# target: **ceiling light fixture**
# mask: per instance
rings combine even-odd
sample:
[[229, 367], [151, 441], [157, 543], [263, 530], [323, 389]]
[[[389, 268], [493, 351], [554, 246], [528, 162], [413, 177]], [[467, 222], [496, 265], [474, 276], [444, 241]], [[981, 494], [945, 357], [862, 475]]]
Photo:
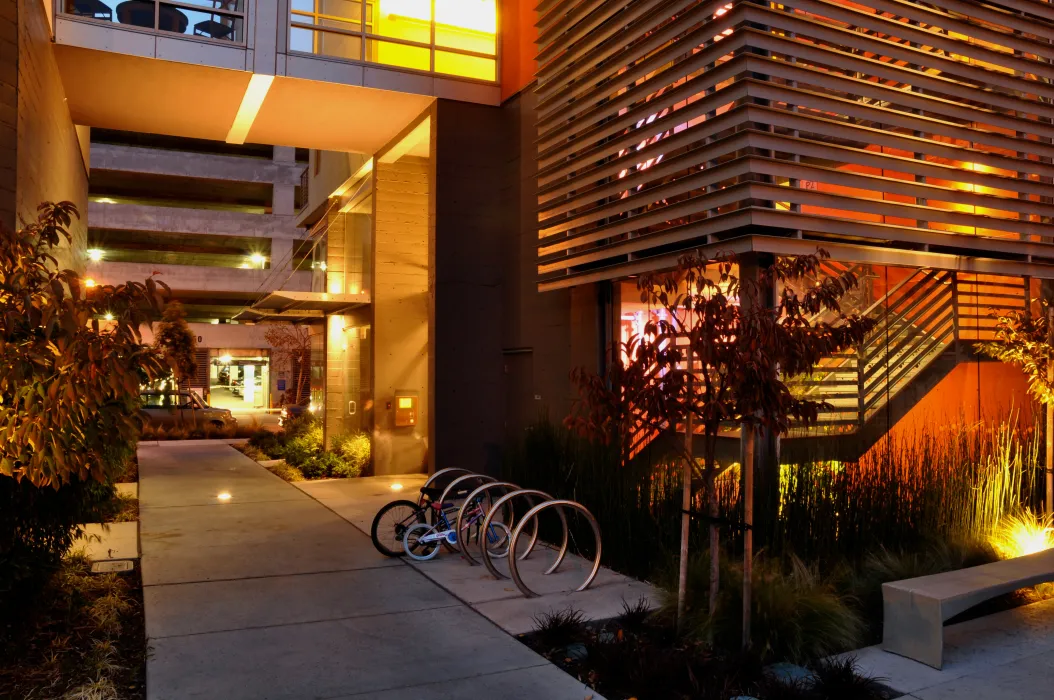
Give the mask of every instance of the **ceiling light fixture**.
[[226, 143], [237, 144], [244, 144], [249, 131], [254, 122], [274, 79], [274, 75], [253, 74], [246, 89], [236, 116], [226, 138]]

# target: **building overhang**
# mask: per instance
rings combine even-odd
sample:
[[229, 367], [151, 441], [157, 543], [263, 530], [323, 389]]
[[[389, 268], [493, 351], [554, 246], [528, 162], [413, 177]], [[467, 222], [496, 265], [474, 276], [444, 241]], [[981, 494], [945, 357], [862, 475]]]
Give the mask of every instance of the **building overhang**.
[[258, 90], [253, 90], [253, 72], [126, 54], [58, 43], [54, 47], [73, 122], [86, 126], [221, 141], [227, 140], [237, 125], [237, 141], [371, 154], [385, 145], [432, 103], [434, 96], [368, 86], [299, 78], [287, 75], [267, 76], [265, 91], [258, 75], [255, 79]]
[[321, 322], [326, 316], [344, 313], [366, 306], [371, 302], [369, 293], [349, 294], [334, 294], [330, 293], [285, 291], [280, 290], [268, 294], [234, 317], [237, 321], [250, 321]]

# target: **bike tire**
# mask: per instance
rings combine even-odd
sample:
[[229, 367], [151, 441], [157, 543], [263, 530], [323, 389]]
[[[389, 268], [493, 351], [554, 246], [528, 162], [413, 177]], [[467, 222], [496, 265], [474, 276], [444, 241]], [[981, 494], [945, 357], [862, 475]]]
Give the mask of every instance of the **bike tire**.
[[[401, 557], [406, 553], [397, 528], [400, 524], [407, 529], [412, 525], [425, 522], [425, 518], [423, 513], [415, 502], [407, 500], [398, 500], [389, 503], [382, 507], [375, 516], [371, 528], [371, 539], [376, 549], [386, 557]], [[398, 508], [407, 509], [413, 512], [407, 512], [405, 516], [385, 519]]]
[[417, 538], [435, 529], [427, 523], [418, 523], [410, 527], [406, 532], [403, 542], [404, 551], [410, 558], [419, 561], [427, 561], [433, 558], [438, 554], [439, 548], [439, 542], [437, 541], [426, 543], [419, 543]]
[[508, 556], [511, 539], [511, 532], [508, 526], [504, 522], [496, 521], [491, 523], [488, 529], [488, 535], [482, 538], [481, 547], [485, 546], [489, 552], [492, 559], [500, 559]]

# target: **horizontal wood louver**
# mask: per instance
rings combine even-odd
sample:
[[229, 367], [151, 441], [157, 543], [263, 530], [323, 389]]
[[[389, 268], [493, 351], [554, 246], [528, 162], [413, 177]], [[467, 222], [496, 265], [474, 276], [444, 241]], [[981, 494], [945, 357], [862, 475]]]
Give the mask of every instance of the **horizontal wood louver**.
[[1054, 5], [1038, 0], [868, 0], [867, 4], [826, 0], [796, 0], [789, 5], [751, 0], [604, 0], [555, 2], [538, 3], [537, 125], [539, 257], [540, 287], [546, 289], [625, 275], [667, 260], [681, 250], [757, 235], [786, 240], [789, 253], [812, 241], [933, 253], [1005, 263], [1054, 266]]

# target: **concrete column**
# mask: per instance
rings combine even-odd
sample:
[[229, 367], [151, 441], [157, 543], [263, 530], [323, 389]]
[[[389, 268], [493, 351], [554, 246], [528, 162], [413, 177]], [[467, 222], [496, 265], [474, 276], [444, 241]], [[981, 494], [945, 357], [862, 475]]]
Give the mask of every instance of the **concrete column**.
[[[780, 477], [780, 436], [765, 428], [757, 437], [754, 446], [754, 461], [753, 544], [757, 549], [767, 546], [773, 524], [778, 516]], [[742, 280], [758, 280], [762, 269], [775, 263], [770, 255], [749, 254], [740, 257], [740, 276]], [[769, 308], [774, 308], [776, 301], [776, 289], [768, 289], [758, 301]]]
[[293, 216], [295, 213], [295, 186], [291, 184], [274, 184], [272, 194], [272, 214], [279, 216]]
[[270, 266], [272, 270], [278, 269], [292, 271], [293, 265], [292, 254], [295, 241], [293, 239], [281, 238], [271, 238]]
[[290, 163], [295, 162], [295, 147], [278, 146], [273, 146], [273, 161], [281, 163]]
[[[434, 311], [430, 270], [433, 233], [430, 211], [431, 185], [431, 166], [427, 158], [404, 156], [394, 163], [379, 162], [374, 172], [374, 224], [373, 345], [375, 450], [388, 456], [384, 462], [375, 462], [376, 474], [426, 471], [430, 457], [431, 351], [430, 333]], [[409, 394], [417, 397], [418, 416], [414, 426], [395, 426], [396, 394]]]

